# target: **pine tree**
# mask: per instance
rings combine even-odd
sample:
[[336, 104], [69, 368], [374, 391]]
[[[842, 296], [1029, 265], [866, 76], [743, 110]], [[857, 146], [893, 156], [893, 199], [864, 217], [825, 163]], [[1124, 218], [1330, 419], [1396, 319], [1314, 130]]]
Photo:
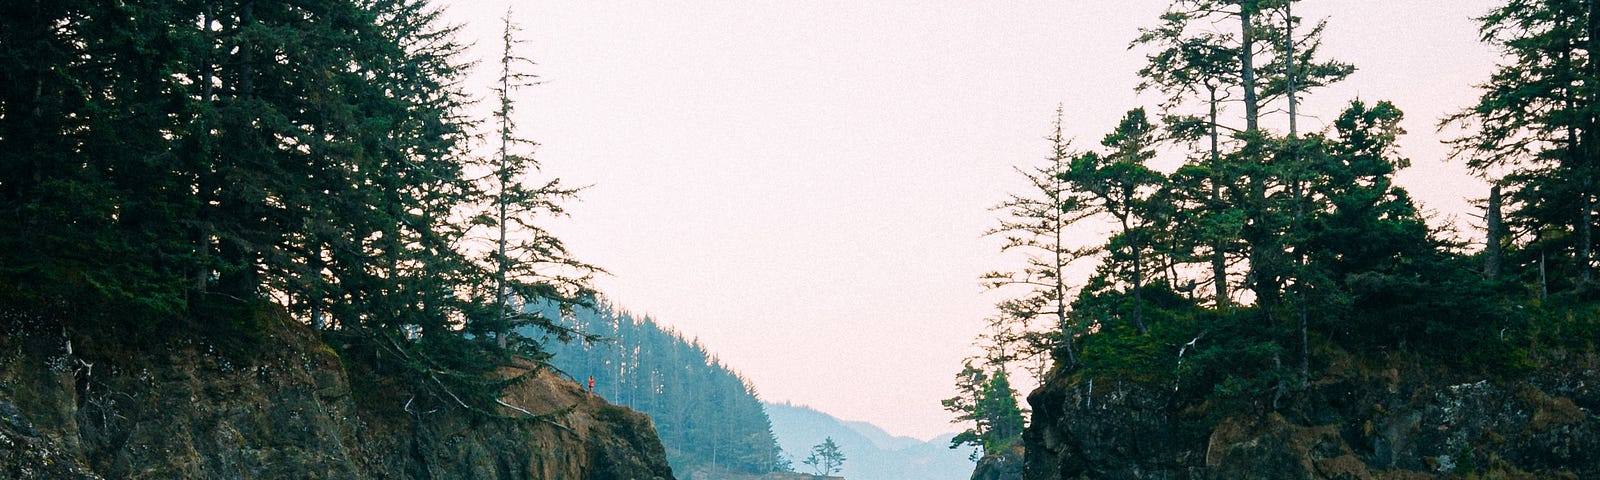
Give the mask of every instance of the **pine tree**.
[[509, 10], [503, 20], [500, 67], [495, 93], [496, 108], [492, 116], [496, 124], [498, 155], [488, 166], [493, 172], [478, 183], [486, 210], [474, 221], [477, 225], [494, 229], [489, 238], [494, 250], [482, 262], [493, 272], [491, 297], [495, 311], [477, 319], [472, 331], [481, 335], [493, 335], [500, 349], [508, 348], [510, 339], [517, 338], [516, 350], [537, 356], [538, 344], [517, 333], [522, 325], [530, 325], [556, 333], [558, 341], [570, 341], [572, 332], [548, 316], [520, 307], [530, 302], [552, 302], [560, 307], [558, 315], [570, 314], [571, 307], [589, 305], [595, 293], [589, 283], [599, 269], [572, 257], [562, 241], [539, 224], [539, 217], [564, 215], [562, 201], [574, 199], [579, 190], [562, 186], [559, 179], [551, 179], [536, 187], [526, 184], [526, 178], [539, 171], [539, 163], [532, 155], [523, 152], [537, 146], [536, 142], [518, 136], [516, 131], [514, 94], [520, 89], [538, 84], [538, 77], [522, 70], [535, 62], [515, 52], [522, 42], [516, 36], [520, 29], [512, 20]]
[[815, 446], [802, 463], [811, 467], [817, 475], [828, 476], [840, 472], [846, 457], [830, 436], [825, 438], [824, 442]]
[[952, 423], [963, 423], [971, 425], [951, 439], [950, 448], [954, 449], [966, 445], [980, 447], [972, 454], [995, 454], [1008, 449], [1019, 440], [1025, 426], [1024, 410], [1020, 408], [1016, 398], [1017, 393], [1010, 385], [1006, 371], [997, 366], [991, 371], [976, 367], [970, 358], [963, 364], [963, 369], [957, 376], [958, 396], [941, 401], [945, 409], [957, 415]]
[[1575, 287], [1593, 282], [1596, 179], [1600, 174], [1600, 65], [1592, 57], [1600, 48], [1600, 4], [1592, 0], [1538, 2], [1509, 1], [1480, 18], [1482, 40], [1497, 46], [1509, 57], [1483, 86], [1479, 103], [1445, 119], [1443, 123], [1467, 127], [1468, 135], [1455, 140], [1454, 158], [1464, 158], [1471, 170], [1504, 186], [1508, 212], [1505, 219], [1525, 263], [1534, 263], [1533, 258], [1564, 257], [1559, 268], [1567, 272], [1563, 277]]
[[1001, 252], [1019, 252], [1027, 256], [1026, 265], [1014, 272], [995, 271], [984, 275], [983, 280], [988, 289], [1016, 288], [1023, 293], [998, 305], [1003, 320], [1019, 323], [1023, 332], [1036, 331], [1035, 320], [1042, 318], [1054, 321], [1053, 346], [1037, 335], [1026, 337], [1039, 340], [1023, 346], [1023, 358], [1056, 349], [1068, 365], [1075, 364], [1077, 355], [1073, 343], [1083, 326], [1074, 323], [1070, 315], [1066, 270], [1072, 263], [1098, 253], [1098, 246], [1078, 247], [1069, 244], [1067, 231], [1071, 226], [1095, 213], [1087, 199], [1069, 188], [1064, 177], [1076, 155], [1062, 131], [1063, 113], [1058, 106], [1054, 130], [1048, 138], [1052, 150], [1044, 165], [1030, 169], [1016, 168], [1030, 183], [1030, 192], [1010, 195], [1010, 199], [993, 209], [1004, 213], [999, 226], [989, 231], [987, 235], [1004, 235], [1006, 242]]
[[1143, 320], [1142, 290], [1146, 280], [1146, 254], [1151, 245], [1162, 202], [1153, 201], [1165, 187], [1165, 177], [1145, 165], [1154, 155], [1155, 127], [1149, 123], [1143, 109], [1136, 109], [1127, 113], [1114, 131], [1105, 136], [1101, 144], [1111, 150], [1104, 154], [1088, 152], [1073, 158], [1070, 168], [1058, 175], [1072, 191], [1081, 193], [1089, 203], [1089, 210], [1110, 216], [1119, 229], [1104, 249], [1112, 253], [1105, 266], [1124, 271], [1133, 302], [1132, 323], [1141, 335], [1149, 330]]

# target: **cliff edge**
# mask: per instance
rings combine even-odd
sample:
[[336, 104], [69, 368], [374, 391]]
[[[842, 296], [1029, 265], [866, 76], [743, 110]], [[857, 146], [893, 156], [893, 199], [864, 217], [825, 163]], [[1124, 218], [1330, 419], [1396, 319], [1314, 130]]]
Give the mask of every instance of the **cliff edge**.
[[[269, 347], [243, 361], [199, 340], [178, 339], [136, 357], [113, 346], [73, 345], [70, 338], [29, 328], [27, 319], [7, 319], [18, 325], [0, 338], [0, 478], [233, 479], [596, 479], [666, 480], [674, 478], [649, 417], [611, 404], [546, 370], [506, 389], [501, 401], [510, 406], [492, 417], [456, 409], [421, 410], [385, 391], [383, 384], [347, 374], [336, 354], [303, 325], [281, 317], [265, 329]], [[506, 368], [506, 375], [518, 374], [532, 364]]]
[[1547, 479], [1600, 478], [1600, 421], [1594, 414], [1600, 406], [1600, 359], [1591, 352], [1513, 379], [1467, 376], [1399, 354], [1367, 359], [1338, 356], [1301, 392], [1283, 397], [1277, 408], [1237, 409], [1209, 403], [1182, 404], [1172, 384], [1109, 376], [1091, 377], [1080, 371], [1059, 372], [1028, 397], [1035, 415], [1026, 435], [1026, 479], [1340, 479], [1359, 480], [1458, 478]]

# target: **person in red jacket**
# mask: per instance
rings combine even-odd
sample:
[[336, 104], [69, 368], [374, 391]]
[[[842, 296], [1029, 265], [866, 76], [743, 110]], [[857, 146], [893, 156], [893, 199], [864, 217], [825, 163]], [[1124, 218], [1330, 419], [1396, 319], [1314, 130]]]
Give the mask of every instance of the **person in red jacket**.
[[588, 377], [588, 390], [593, 393], [595, 382], [594, 377], [592, 375]]

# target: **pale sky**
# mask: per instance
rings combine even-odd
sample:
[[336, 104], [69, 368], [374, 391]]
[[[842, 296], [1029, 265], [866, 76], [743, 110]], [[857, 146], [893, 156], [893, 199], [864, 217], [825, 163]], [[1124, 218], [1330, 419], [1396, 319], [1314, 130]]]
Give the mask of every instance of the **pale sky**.
[[[1012, 165], [1031, 165], [1048, 155], [1047, 135], [1058, 103], [1067, 111], [1067, 131], [1080, 147], [1093, 146], [1130, 107], [1154, 107], [1158, 98], [1133, 92], [1143, 53], [1126, 49], [1140, 26], [1154, 26], [1167, 1], [1109, 1], [521, 1], [443, 1], [482, 64], [471, 85], [488, 85], [498, 53], [499, 19], [511, 3], [545, 84], [525, 90], [518, 98], [523, 135], [538, 140], [545, 173], [575, 185], [593, 185], [554, 228], [578, 256], [613, 273], [596, 283], [623, 308], [649, 314], [702, 343], [754, 383], [764, 400], [808, 405], [841, 418], [873, 422], [894, 434], [926, 438], [958, 429], [938, 401], [954, 394], [953, 377], [999, 296], [983, 292], [977, 277], [1017, 261], [998, 254], [999, 241], [981, 236], [998, 218], [987, 209], [1023, 187]], [[1351, 99], [1392, 100], [1407, 114], [1402, 150], [1415, 164], [1400, 180], [1440, 221], [1470, 225], [1468, 198], [1486, 195], [1486, 187], [1445, 158], [1433, 126], [1441, 116], [1471, 103], [1498, 56], [1477, 41], [1474, 21], [1494, 3], [1487, 0], [1310, 0], [1295, 8], [1305, 18], [1329, 17], [1324, 53], [1360, 68], [1346, 83], [1312, 93], [1303, 108], [1302, 129], [1320, 129]]]

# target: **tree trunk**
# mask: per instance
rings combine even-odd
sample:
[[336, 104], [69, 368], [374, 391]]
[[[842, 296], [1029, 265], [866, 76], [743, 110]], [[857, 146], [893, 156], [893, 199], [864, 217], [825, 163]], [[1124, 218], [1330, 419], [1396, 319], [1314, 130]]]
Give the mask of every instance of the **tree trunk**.
[[1243, 90], [1243, 99], [1245, 111], [1246, 133], [1254, 133], [1259, 129], [1258, 120], [1259, 120], [1258, 99], [1256, 89], [1256, 77], [1253, 63], [1254, 49], [1254, 13], [1251, 7], [1241, 4], [1239, 14], [1241, 29], [1239, 61], [1241, 69], [1241, 86]]
[[[1305, 280], [1307, 263], [1303, 245], [1295, 245], [1295, 251], [1297, 268], [1296, 277], [1298, 325], [1300, 340], [1300, 387], [1305, 389], [1309, 376], [1309, 356], [1308, 315]], [[1295, 57], [1294, 18], [1292, 12], [1293, 0], [1287, 0], [1284, 5], [1286, 28], [1286, 45], [1285, 70], [1289, 120], [1289, 134], [1291, 142], [1297, 142], [1297, 104], [1294, 67]], [[1293, 164], [1290, 169], [1294, 202], [1294, 230], [1304, 231], [1304, 192], [1300, 176], [1302, 169], [1298, 146], [1293, 144], [1294, 152]]]
[[1074, 343], [1074, 334], [1066, 317], [1067, 313], [1065, 296], [1066, 289], [1062, 275], [1058, 274], [1065, 268], [1065, 260], [1061, 251], [1061, 232], [1058, 224], [1056, 231], [1056, 261], [1057, 273], [1055, 283], [1056, 296], [1055, 303], [1064, 352], [1067, 358], [1067, 364], [1069, 368], [1077, 365], [1078, 361], [1076, 357]]
[[1541, 248], [1539, 260], [1539, 272], [1540, 293], [1539, 297], [1541, 302], [1547, 300], [1548, 296], [1548, 287], [1546, 263], [1546, 254]]
[[[1223, 201], [1221, 186], [1222, 177], [1219, 139], [1217, 86], [1208, 85], [1209, 97], [1209, 128], [1211, 163], [1211, 197], [1212, 207], [1220, 209]], [[1215, 233], [1212, 243], [1211, 265], [1214, 285], [1216, 306], [1220, 309], [1226, 307], [1230, 302], [1226, 265], [1226, 241], [1220, 233]]]
[[1504, 240], [1501, 185], [1497, 183], [1491, 186], [1485, 217], [1486, 221], [1486, 240], [1484, 254], [1484, 274], [1487, 279], [1494, 280], [1500, 277], [1503, 253], [1502, 246]]
[[1258, 306], [1262, 307], [1263, 314], [1270, 314], [1271, 307], [1278, 305], [1281, 295], [1282, 242], [1278, 240], [1278, 235], [1265, 220], [1271, 214], [1266, 207], [1268, 199], [1265, 182], [1258, 174], [1249, 179], [1246, 203], [1252, 207], [1246, 213], [1256, 220], [1244, 226], [1242, 238], [1248, 244], [1250, 268], [1249, 281]]
[[[1589, 100], [1579, 98], [1593, 88], [1589, 84], [1596, 67], [1591, 61], [1584, 73], [1576, 72], [1574, 54], [1579, 48], [1575, 39], [1568, 38], [1556, 61], [1557, 73], [1563, 82], [1563, 110], [1569, 115], [1577, 117], [1580, 111], [1584, 112], [1583, 116], [1565, 122], [1566, 145], [1562, 165], [1575, 180], [1579, 184], [1573, 193], [1579, 210], [1571, 222], [1577, 238], [1573, 247], [1580, 288], [1590, 279], [1590, 246], [1591, 242], [1589, 188], [1591, 183], [1589, 170], [1586, 166], [1593, 155], [1589, 150], [1595, 147], [1591, 115], [1587, 114]], [[1586, 33], [1594, 31], [1593, 1], [1590, 2], [1588, 18], [1585, 25]], [[1583, 47], [1592, 53], [1597, 44], [1592, 35]], [[1563, 18], [1558, 23], [1558, 27], [1565, 27], [1570, 18]]]
[[[1251, 278], [1258, 305], [1268, 307], [1276, 305], [1279, 297], [1278, 284], [1279, 271], [1276, 264], [1280, 261], [1275, 232], [1259, 231], [1247, 236], [1250, 248]], [[1241, 85], [1243, 92], [1247, 135], [1253, 135], [1259, 132], [1259, 111], [1256, 74], [1254, 67], [1255, 17], [1257, 13], [1252, 5], [1241, 3], [1239, 14], [1241, 32], [1240, 45]], [[1249, 177], [1249, 198], [1245, 199], [1252, 205], [1264, 207], [1267, 198], [1266, 183], [1259, 173]]]
[[505, 42], [502, 63], [499, 115], [501, 140], [499, 166], [497, 174], [499, 185], [496, 201], [498, 209], [498, 228], [495, 287], [496, 291], [497, 316], [495, 325], [501, 329], [496, 332], [497, 344], [500, 349], [507, 349], [510, 325], [506, 323], [508, 318], [507, 277], [508, 262], [507, 255], [508, 232], [507, 228], [508, 212], [506, 189], [510, 182], [508, 166], [509, 160], [510, 123], [509, 118], [509, 81], [512, 75], [510, 68], [512, 27], [508, 16], [506, 22]]
[[1578, 232], [1580, 275], [1580, 280], [1585, 287], [1593, 281], [1592, 250], [1593, 241], [1592, 236], [1593, 213], [1594, 207], [1591, 191], [1594, 184], [1592, 177], [1587, 177], [1584, 182], [1580, 207], [1582, 211], [1580, 216]]
[[1600, 50], [1600, 0], [1589, 0], [1587, 4], [1586, 41], [1586, 50], [1589, 57], [1586, 74], [1583, 82], [1587, 95], [1584, 99], [1586, 112], [1583, 136], [1584, 154], [1579, 163], [1579, 174], [1582, 179], [1579, 205], [1581, 209], [1578, 228], [1580, 280], [1585, 288], [1593, 281], [1593, 240], [1592, 236], [1595, 186], [1594, 177], [1600, 172], [1600, 129], [1594, 109], [1600, 100], [1600, 88], [1595, 87], [1595, 82], [1600, 81], [1600, 62], [1593, 58]]
[[1142, 335], [1146, 334], [1148, 330], [1143, 320], [1143, 304], [1142, 297], [1143, 275], [1141, 252], [1142, 248], [1140, 243], [1137, 239], [1137, 232], [1128, 232], [1127, 221], [1124, 221], [1124, 231], [1132, 234], [1133, 241], [1130, 241], [1130, 249], [1132, 254], [1133, 270], [1133, 295], [1134, 307], [1133, 318], [1137, 331]]
[[1284, 3], [1286, 22], [1286, 46], [1285, 71], [1289, 121], [1289, 133], [1291, 138], [1297, 137], [1297, 97], [1294, 66], [1295, 58], [1294, 18], [1292, 12], [1292, 4], [1295, 0], [1289, 0]]

